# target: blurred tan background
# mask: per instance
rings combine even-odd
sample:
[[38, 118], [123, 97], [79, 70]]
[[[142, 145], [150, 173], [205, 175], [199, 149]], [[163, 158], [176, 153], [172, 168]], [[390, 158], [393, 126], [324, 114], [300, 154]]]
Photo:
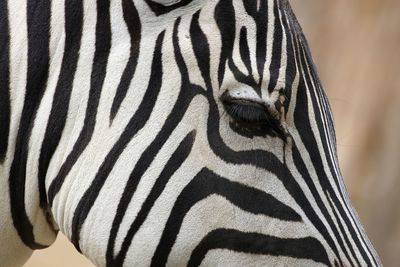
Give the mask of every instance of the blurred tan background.
[[[308, 39], [322, 81], [329, 96], [335, 119], [337, 134], [339, 156], [343, 175], [352, 200], [371, 240], [375, 246], [385, 266], [399, 266], [400, 258], [400, 0], [291, 0], [292, 4]], [[60, 235], [55, 245], [44, 251], [36, 251], [25, 267], [65, 267], [69, 266], [88, 267], [93, 265], [76, 252], [73, 246], [67, 243]]]

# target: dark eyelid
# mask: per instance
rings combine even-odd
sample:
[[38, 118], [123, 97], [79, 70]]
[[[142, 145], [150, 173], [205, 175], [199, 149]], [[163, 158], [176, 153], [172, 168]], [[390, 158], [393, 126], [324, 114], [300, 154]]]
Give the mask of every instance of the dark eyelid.
[[221, 100], [227, 113], [235, 122], [239, 124], [243, 127], [248, 129], [261, 127], [270, 131], [272, 131], [277, 135], [283, 139], [285, 139], [285, 134], [280, 122], [278, 119], [274, 118], [266, 106], [259, 102], [248, 99], [234, 98], [228, 94], [224, 94], [221, 96]]
[[261, 106], [255, 103], [248, 101], [240, 101], [242, 100], [236, 101], [229, 102], [224, 102], [225, 109], [230, 116], [235, 119], [243, 122], [250, 123], [258, 123], [269, 122], [271, 119], [267, 111]]

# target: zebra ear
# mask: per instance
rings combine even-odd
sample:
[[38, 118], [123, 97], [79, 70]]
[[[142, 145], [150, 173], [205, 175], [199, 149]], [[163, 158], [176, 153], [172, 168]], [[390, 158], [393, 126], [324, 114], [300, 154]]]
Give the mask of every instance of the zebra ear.
[[160, 4], [164, 6], [171, 6], [176, 4], [182, 1], [180, 0], [152, 0], [152, 2]]

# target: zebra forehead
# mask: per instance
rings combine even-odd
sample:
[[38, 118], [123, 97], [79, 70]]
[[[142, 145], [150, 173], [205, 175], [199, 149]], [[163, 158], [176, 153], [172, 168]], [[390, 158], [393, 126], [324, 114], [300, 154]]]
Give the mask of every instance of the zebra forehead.
[[[143, 3], [150, 8], [153, 13], [157, 16], [164, 15], [173, 11], [176, 11], [176, 13], [181, 15], [185, 13], [208, 5], [225, 4], [229, 4], [237, 6], [240, 5], [244, 5], [249, 11], [256, 12], [263, 12], [263, 6], [267, 6], [278, 5], [280, 9], [285, 10], [291, 9], [288, 0], [140, 0], [137, 2], [140, 6]], [[231, 18], [226, 21], [229, 22]]]

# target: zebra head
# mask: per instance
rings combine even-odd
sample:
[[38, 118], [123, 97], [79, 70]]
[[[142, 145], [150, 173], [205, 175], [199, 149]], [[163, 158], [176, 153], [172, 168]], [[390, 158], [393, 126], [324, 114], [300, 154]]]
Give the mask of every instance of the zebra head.
[[338, 166], [334, 128], [329, 105], [320, 83], [305, 39], [287, 0], [86, 0], [82, 1], [10, 0], [0, 5], [0, 56], [0, 87], [10, 89], [0, 91], [0, 174], [7, 179], [0, 179], [1, 228], [0, 243], [11, 242], [10, 248], [0, 248], [0, 264], [12, 266], [29, 257], [32, 249], [44, 248], [54, 241], [56, 230], [60, 230], [72, 241], [76, 248], [100, 266], [320, 266], [377, 266], [381, 264], [350, 203]]

